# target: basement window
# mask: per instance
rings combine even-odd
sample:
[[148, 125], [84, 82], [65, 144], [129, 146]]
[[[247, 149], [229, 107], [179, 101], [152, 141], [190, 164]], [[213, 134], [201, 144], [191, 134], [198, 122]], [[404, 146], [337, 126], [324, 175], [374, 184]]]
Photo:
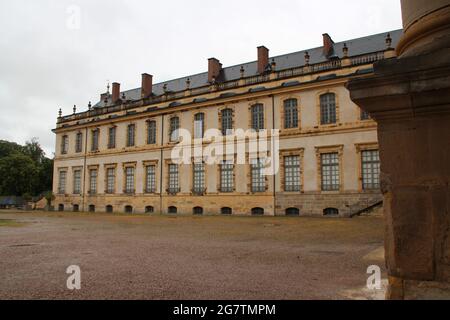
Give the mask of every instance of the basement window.
[[171, 214], [177, 214], [177, 207], [171, 206], [168, 208], [168, 213]]
[[324, 216], [338, 216], [339, 214], [339, 210], [335, 208], [325, 208], [323, 212]]
[[196, 207], [194, 208], [193, 209], [193, 214], [196, 215], [203, 215], [203, 208], [201, 207]]
[[251, 210], [251, 214], [255, 216], [263, 216], [264, 214], [264, 209], [262, 208], [254, 208]]
[[300, 214], [300, 210], [297, 208], [289, 208], [287, 209], [286, 210], [286, 216], [299, 216]]
[[232, 209], [228, 207], [223, 207], [225, 208], [221, 208], [221, 214], [224, 215], [232, 215]]

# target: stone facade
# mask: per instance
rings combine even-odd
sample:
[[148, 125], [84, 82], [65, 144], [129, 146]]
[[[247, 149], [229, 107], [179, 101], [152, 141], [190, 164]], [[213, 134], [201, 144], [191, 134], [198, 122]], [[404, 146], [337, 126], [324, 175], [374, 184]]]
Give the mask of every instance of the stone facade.
[[[58, 118], [56, 132], [56, 151], [54, 181], [55, 207], [61, 210], [105, 211], [142, 213], [149, 212], [168, 214], [170, 207], [176, 207], [176, 214], [194, 214], [194, 208], [202, 208], [203, 214], [221, 214], [223, 208], [230, 208], [235, 215], [250, 215], [255, 208], [263, 209], [265, 215], [285, 215], [287, 209], [296, 208], [301, 215], [322, 216], [327, 208], [337, 209], [340, 216], [348, 216], [379, 201], [381, 196], [378, 189], [364, 189], [362, 181], [362, 150], [378, 150], [377, 125], [373, 120], [363, 118], [359, 107], [352, 102], [345, 85], [348, 80], [357, 76], [371, 76], [373, 62], [394, 55], [389, 42], [384, 43], [385, 38], [390, 39], [390, 35], [384, 34], [381, 42], [368, 48], [365, 54], [351, 55], [352, 45], [334, 44], [327, 34], [325, 46], [335, 46], [336, 55], [323, 57], [324, 61], [312, 63], [307, 52], [299, 65], [289, 69], [278, 69], [282, 59], [275, 57], [261, 74], [246, 75], [242, 67], [239, 79], [224, 79], [227, 72], [216, 59], [210, 61], [209, 83], [195, 88], [188, 77], [183, 91], [170, 92], [171, 81], [163, 85], [163, 93], [148, 96], [147, 92], [152, 85], [151, 75], [143, 74], [144, 86], [137, 99], [126, 99], [129, 92], [117, 93], [121, 85], [114, 83], [114, 99], [122, 98], [112, 102], [110, 93], [102, 94], [102, 101], [88, 111]], [[169, 165], [174, 163], [172, 152], [176, 145], [170, 138], [171, 118], [178, 117], [180, 127], [193, 133], [195, 129], [194, 121], [196, 114], [203, 113], [203, 130], [222, 129], [222, 110], [232, 109], [231, 128], [247, 130], [252, 126], [252, 107], [257, 104], [262, 105], [264, 128], [269, 130], [269, 147], [275, 146], [270, 129], [279, 129], [279, 154], [267, 153], [270, 160], [279, 162], [281, 168], [276, 174], [265, 177], [265, 188], [256, 192], [252, 189], [251, 154], [246, 150], [246, 164], [235, 163], [233, 169], [233, 191], [222, 193], [220, 164], [205, 165], [204, 192], [200, 195], [193, 191], [193, 165], [182, 164], [178, 168], [179, 191], [169, 191]], [[334, 152], [338, 154], [338, 176], [336, 189], [326, 191], [322, 185], [321, 154]], [[286, 190], [284, 156], [299, 156], [299, 188], [293, 192]], [[321, 118], [321, 97], [327, 94], [334, 95], [335, 120], [324, 124]], [[285, 102], [293, 99], [297, 102], [296, 126], [286, 126]], [[154, 190], [146, 190], [146, 167], [149, 163], [154, 166]], [[155, 143], [147, 141], [149, 121], [155, 121], [156, 127]], [[218, 141], [205, 137], [191, 140], [207, 147]], [[114, 171], [113, 190], [108, 190], [107, 169]], [[109, 139], [109, 128], [115, 128], [114, 146]], [[127, 167], [133, 172], [133, 179], [126, 185]], [[133, 144], [129, 145], [129, 125], [133, 125]], [[259, 56], [266, 61], [266, 56], [259, 47]], [[95, 182], [89, 176], [95, 171]], [[98, 142], [98, 149], [92, 146]]]

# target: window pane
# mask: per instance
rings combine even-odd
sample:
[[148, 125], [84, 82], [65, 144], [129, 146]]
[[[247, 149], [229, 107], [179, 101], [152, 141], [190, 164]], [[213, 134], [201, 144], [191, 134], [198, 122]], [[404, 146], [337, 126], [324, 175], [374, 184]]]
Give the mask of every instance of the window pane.
[[75, 151], [78, 153], [82, 152], [82, 145], [83, 141], [82, 143], [83, 138], [81, 137], [83, 137], [82, 133], [77, 133], [76, 138], [76, 142]]
[[230, 133], [229, 131], [233, 129], [233, 113], [232, 109], [225, 109], [221, 111], [222, 121], [222, 133], [224, 136], [229, 134]]
[[203, 163], [194, 163], [193, 168], [193, 175], [194, 179], [193, 184], [195, 193], [203, 193], [205, 190], [205, 168]]
[[132, 124], [128, 126], [127, 139], [127, 147], [131, 147], [135, 145], [135, 126], [136, 125]]
[[196, 114], [194, 118], [194, 138], [198, 139], [203, 138], [204, 134], [204, 114], [202, 113], [198, 113], [200, 114]]
[[380, 189], [380, 165], [379, 154], [378, 150], [370, 150], [368, 151], [364, 151], [361, 153], [362, 161], [362, 175], [363, 189], [366, 190]]
[[298, 126], [298, 111], [297, 100], [295, 99], [289, 99], [284, 102], [284, 106], [285, 128], [288, 129], [293, 128], [297, 128]]
[[321, 157], [322, 184], [322, 191], [338, 191], [340, 186], [339, 165], [339, 157], [338, 153], [329, 153], [327, 154], [322, 154]]
[[92, 142], [91, 151], [97, 151], [98, 149], [99, 134], [99, 130], [97, 129], [92, 131]]
[[336, 122], [336, 111], [335, 94], [331, 93], [327, 94], [325, 94], [320, 96], [320, 103], [321, 123], [322, 125], [331, 124], [337, 123]]
[[153, 165], [146, 167], [146, 189], [147, 193], [154, 193], [156, 189], [156, 167]]
[[111, 149], [115, 148], [116, 146], [116, 127], [111, 127], [110, 129], [109, 127], [108, 142], [108, 148]]
[[264, 159], [253, 159], [251, 163], [251, 170], [252, 188], [252, 192], [265, 192], [266, 190], [266, 184], [264, 172], [265, 165], [265, 161], [262, 160]]
[[174, 164], [170, 164], [169, 167], [169, 193], [177, 193], [179, 192], [179, 188], [178, 169], [178, 165]]
[[252, 116], [252, 129], [253, 129], [257, 131], [265, 129], [264, 128], [264, 106], [261, 104], [257, 104], [252, 106], [251, 110]]
[[288, 156], [284, 157], [285, 191], [290, 192], [296, 192], [300, 191], [300, 156]]
[[115, 192], [115, 169], [113, 168], [109, 168], [107, 171], [107, 193], [112, 194]]
[[90, 171], [90, 193], [93, 194], [97, 193], [97, 170], [95, 169], [91, 170]]
[[59, 175], [59, 179], [58, 190], [59, 194], [65, 194], [66, 190], [66, 179], [67, 175], [66, 171], [60, 171]]
[[134, 168], [132, 167], [127, 167], [125, 171], [126, 175], [126, 190], [125, 188], [126, 193], [134, 193]]
[[156, 122], [154, 121], [149, 121], [148, 124], [147, 131], [148, 129], [147, 136], [147, 143], [150, 144], [156, 144]]
[[74, 173], [74, 194], [81, 194], [81, 170], [75, 170]]
[[175, 117], [170, 119], [170, 140], [171, 142], [175, 142], [178, 140], [179, 136], [179, 131], [178, 133], [179, 125], [179, 118], [177, 117]]
[[233, 192], [234, 190], [234, 166], [233, 161], [224, 161], [221, 166], [221, 192]]

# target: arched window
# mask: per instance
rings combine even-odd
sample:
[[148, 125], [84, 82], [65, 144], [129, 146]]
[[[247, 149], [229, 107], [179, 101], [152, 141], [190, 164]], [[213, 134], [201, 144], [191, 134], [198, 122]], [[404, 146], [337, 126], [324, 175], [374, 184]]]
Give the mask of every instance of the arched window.
[[204, 124], [205, 117], [204, 113], [196, 113], [194, 117], [194, 138], [196, 139], [200, 139], [204, 137]]
[[298, 126], [298, 104], [297, 99], [289, 99], [284, 101], [284, 125], [285, 129], [297, 128]]
[[288, 208], [287, 210], [286, 208], [285, 214], [286, 212], [286, 216], [299, 216], [300, 214], [300, 210], [297, 208]]
[[178, 141], [179, 137], [179, 124], [180, 122], [178, 117], [172, 117], [170, 120], [170, 129], [169, 127], [170, 140], [171, 142], [175, 142]]
[[156, 121], [148, 121], [147, 124], [147, 144], [152, 145], [152, 144], [156, 144]]
[[154, 207], [152, 206], [146, 206], [145, 211], [147, 213], [154, 213]]
[[252, 127], [255, 131], [259, 131], [264, 129], [264, 105], [262, 104], [256, 104], [251, 107], [251, 113]]
[[170, 206], [168, 209], [168, 213], [171, 214], [177, 214], [177, 207], [174, 206]]
[[58, 211], [62, 212], [63, 210], [64, 212], [64, 204], [59, 204], [58, 207]]
[[73, 212], [79, 212], [79, 206], [80, 205], [77, 204], [73, 205]]
[[133, 207], [129, 205], [125, 206], [125, 213], [133, 213]]
[[106, 212], [109, 213], [113, 213], [113, 206], [111, 205], [107, 205], [106, 208]]
[[335, 208], [327, 208], [323, 210], [323, 215], [326, 216], [338, 216], [339, 214], [339, 210]]
[[335, 94], [333, 93], [328, 93], [320, 96], [320, 106], [321, 124], [324, 125], [330, 124], [334, 124], [337, 122], [336, 111], [336, 101]]
[[221, 117], [222, 135], [226, 136], [227, 135], [228, 135], [233, 128], [233, 110], [228, 108], [221, 111]]
[[95, 212], [95, 209], [96, 211], [95, 205], [89, 205], [89, 212]]
[[254, 208], [251, 210], [251, 214], [255, 216], [260, 216], [264, 215], [264, 209], [262, 208]]
[[203, 213], [203, 208], [201, 207], [194, 207], [193, 210], [193, 214], [196, 215], [202, 215]]
[[221, 209], [221, 214], [224, 215], [232, 215], [232, 209], [228, 207], [224, 207], [222, 208]]

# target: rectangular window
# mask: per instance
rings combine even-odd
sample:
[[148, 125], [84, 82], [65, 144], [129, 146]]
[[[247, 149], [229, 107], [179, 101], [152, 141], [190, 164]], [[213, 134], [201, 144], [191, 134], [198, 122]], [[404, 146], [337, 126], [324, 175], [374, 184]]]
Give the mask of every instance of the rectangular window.
[[299, 127], [298, 126], [298, 112], [297, 99], [289, 99], [285, 101], [284, 102], [284, 111], [285, 129], [290, 129]]
[[127, 147], [131, 147], [135, 146], [135, 125], [133, 124], [129, 124], [127, 130]]
[[169, 193], [174, 194], [175, 194], [179, 192], [179, 184], [178, 169], [178, 165], [174, 164], [170, 164], [169, 167]]
[[115, 192], [115, 168], [108, 168], [107, 171], [107, 188], [106, 192], [109, 194], [114, 194]]
[[156, 189], [156, 166], [154, 165], [150, 165], [146, 167], [146, 192], [149, 193], [155, 193]]
[[225, 109], [221, 111], [221, 115], [222, 135], [226, 136], [227, 134], [228, 136], [233, 128], [233, 110], [231, 109]]
[[333, 93], [327, 93], [329, 94], [324, 94], [320, 96], [320, 106], [321, 124], [324, 125], [330, 124], [334, 124], [337, 122], [336, 111], [336, 101], [335, 94]]
[[224, 161], [221, 165], [220, 169], [221, 175], [221, 192], [233, 192], [234, 190], [234, 166], [233, 161]]
[[194, 193], [199, 194], [203, 194], [205, 191], [205, 167], [203, 163], [194, 163], [193, 166], [193, 189]]
[[321, 154], [321, 167], [322, 179], [321, 177], [322, 183], [322, 191], [338, 191], [340, 186], [339, 158], [339, 153], [327, 153], [325, 154]]
[[125, 170], [125, 193], [130, 194], [134, 193], [135, 192], [134, 187], [134, 167], [127, 167]]
[[116, 127], [110, 127], [108, 131], [108, 148], [110, 149], [114, 149], [116, 146]]
[[76, 194], [81, 194], [81, 170], [75, 170], [74, 173], [74, 182], [73, 193]]
[[68, 150], [68, 135], [67, 137], [66, 135], [62, 137], [61, 144], [61, 154], [67, 154]]
[[361, 155], [362, 165], [362, 185], [364, 190], [372, 190], [380, 188], [380, 169], [379, 150], [369, 150], [367, 151], [362, 151]]
[[251, 107], [252, 128], [253, 129], [257, 131], [263, 130], [264, 128], [264, 108], [263, 104], [256, 104]]
[[285, 156], [284, 159], [284, 166], [285, 192], [300, 192], [300, 156]]
[[76, 134], [76, 138], [75, 151], [76, 153], [80, 153], [82, 152], [83, 140], [82, 142], [83, 136], [84, 135], [80, 132]]
[[265, 161], [262, 159], [253, 159], [251, 162], [251, 179], [252, 192], [256, 193], [257, 192], [265, 192], [266, 190], [266, 181], [264, 173], [265, 165]]
[[204, 113], [199, 113], [195, 115], [194, 120], [194, 137], [195, 139], [199, 139], [203, 138], [204, 134]]
[[91, 171], [90, 169], [90, 188], [89, 193], [92, 194], [96, 194], [97, 192], [97, 175], [98, 173], [96, 169], [92, 169]]
[[147, 124], [147, 144], [152, 145], [152, 144], [156, 144], [156, 121], [148, 121]]
[[67, 172], [65, 171], [60, 171], [59, 174], [58, 192], [60, 194], [65, 194], [66, 192], [66, 184]]
[[170, 132], [169, 130], [170, 136], [170, 141], [173, 142], [177, 142], [179, 138], [179, 119], [178, 117], [174, 117], [170, 119]]
[[98, 151], [99, 147], [99, 129], [97, 129], [92, 131], [92, 138], [91, 151]]

